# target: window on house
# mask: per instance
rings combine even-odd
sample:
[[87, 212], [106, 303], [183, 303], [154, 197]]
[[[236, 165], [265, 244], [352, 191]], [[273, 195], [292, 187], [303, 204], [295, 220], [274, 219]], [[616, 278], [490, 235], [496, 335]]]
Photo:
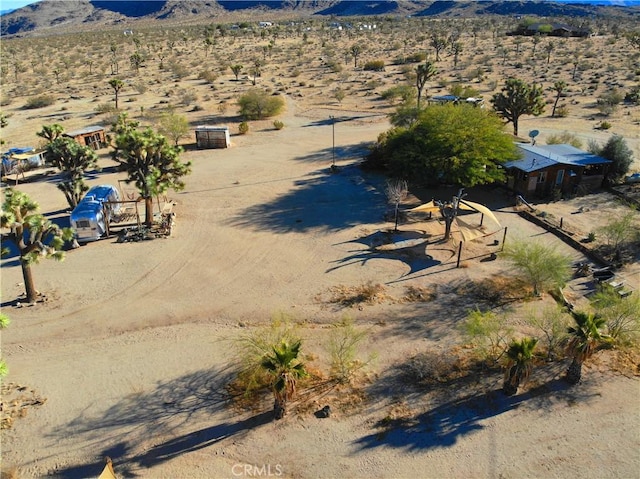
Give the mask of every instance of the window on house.
[[540, 171], [537, 178], [537, 183], [539, 184], [547, 182], [546, 181], [546, 171]]

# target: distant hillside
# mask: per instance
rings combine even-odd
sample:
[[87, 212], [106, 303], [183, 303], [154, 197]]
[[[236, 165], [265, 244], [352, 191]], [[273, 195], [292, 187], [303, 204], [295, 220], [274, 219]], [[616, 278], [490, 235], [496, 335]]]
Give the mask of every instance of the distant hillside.
[[[467, 17], [483, 15], [523, 15], [544, 17], [567, 16], [581, 17], [590, 16], [613, 16], [640, 17], [640, 5], [630, 7], [567, 3], [532, 1], [511, 1], [491, 0], [469, 1], [438, 0], [434, 1], [402, 0], [194, 0], [157, 0], [135, 1], [97, 0], [43, 0], [36, 3], [3, 15], [0, 22], [0, 35], [29, 34], [43, 34], [53, 29], [99, 27], [140, 21], [193, 22], [224, 18], [226, 22], [235, 14], [257, 10], [269, 13], [269, 20], [277, 20], [278, 13], [287, 14], [329, 16], [406, 15], [420, 16]], [[620, 0], [628, 2], [640, 2], [640, 0]]]

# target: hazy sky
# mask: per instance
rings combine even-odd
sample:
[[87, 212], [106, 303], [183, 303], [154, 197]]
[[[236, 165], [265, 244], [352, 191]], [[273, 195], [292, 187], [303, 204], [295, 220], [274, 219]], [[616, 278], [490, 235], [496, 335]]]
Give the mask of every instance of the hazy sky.
[[19, 8], [28, 4], [35, 3], [40, 0], [0, 0], [0, 10], [6, 10]]

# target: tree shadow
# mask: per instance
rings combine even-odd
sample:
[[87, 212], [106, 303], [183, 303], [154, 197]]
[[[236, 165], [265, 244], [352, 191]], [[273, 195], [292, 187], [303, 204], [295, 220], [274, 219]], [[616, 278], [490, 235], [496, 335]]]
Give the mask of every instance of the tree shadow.
[[338, 174], [329, 174], [324, 170], [318, 170], [307, 177], [294, 181], [294, 187], [287, 193], [271, 202], [251, 206], [229, 221], [230, 225], [253, 229], [257, 231], [268, 229], [278, 233], [303, 232], [315, 229], [337, 230], [380, 221], [382, 211], [381, 206], [387, 202], [381, 187], [384, 180], [380, 177], [363, 173], [354, 164], [340, 169]]
[[[98, 415], [92, 416], [81, 413], [71, 422], [52, 431], [49, 435], [55, 442], [61, 437], [74, 437], [84, 448], [101, 447], [99, 455], [90, 454], [96, 459], [83, 464], [78, 464], [56, 471], [56, 475], [63, 478], [96, 477], [103, 466], [97, 458], [108, 456], [112, 458], [120, 477], [134, 477], [136, 468], [148, 468], [186, 453], [201, 449], [264, 424], [273, 418], [273, 412], [269, 411], [259, 415], [235, 421], [224, 420], [208, 427], [194, 431], [190, 430], [190, 424], [211, 420], [229, 404], [232, 398], [224, 388], [238, 372], [230, 366], [201, 370], [170, 381], [160, 383], [152, 390], [145, 392], [134, 391]], [[168, 438], [146, 450], [140, 450], [139, 444], [152, 438]]]
[[354, 159], [354, 158], [361, 159], [369, 154], [373, 142], [365, 141], [359, 143], [348, 145], [339, 145], [334, 147], [330, 145], [323, 149], [318, 150], [307, 155], [299, 156], [293, 159], [300, 161], [315, 162], [323, 161], [322, 162], [332, 161], [335, 157], [335, 160]]
[[[598, 384], [596, 380], [583, 381], [579, 386], [572, 387], [559, 377], [558, 371], [562, 368], [562, 364], [556, 363], [540, 374], [545, 380], [540, 384], [511, 397], [505, 396], [501, 390], [490, 384], [492, 378], [479, 378], [472, 374], [435, 386], [437, 392], [434, 406], [423, 412], [397, 419], [391, 419], [387, 416], [375, 425], [378, 430], [356, 440], [355, 444], [362, 450], [380, 447], [389, 447], [415, 451], [451, 447], [462, 437], [484, 429], [486, 420], [522, 407], [535, 411], [548, 411], [550, 407], [564, 403], [568, 406], [581, 402], [588, 401], [600, 395], [597, 391]], [[372, 396], [387, 395], [393, 391], [398, 391], [399, 381], [395, 379], [396, 385], [392, 388], [386, 383], [382, 386], [373, 385], [369, 392]], [[388, 381], [390, 376], [398, 376], [398, 370], [392, 369], [385, 376], [380, 378], [378, 382]], [[414, 391], [414, 397], [420, 397], [420, 391]], [[407, 390], [407, 384], [402, 388]]]

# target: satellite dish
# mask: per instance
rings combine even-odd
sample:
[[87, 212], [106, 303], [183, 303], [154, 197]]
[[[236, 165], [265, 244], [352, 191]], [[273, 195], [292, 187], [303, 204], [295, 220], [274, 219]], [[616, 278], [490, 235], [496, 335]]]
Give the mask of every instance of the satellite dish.
[[529, 132], [529, 136], [530, 138], [534, 138], [539, 135], [540, 132], [537, 130], [533, 130]]

